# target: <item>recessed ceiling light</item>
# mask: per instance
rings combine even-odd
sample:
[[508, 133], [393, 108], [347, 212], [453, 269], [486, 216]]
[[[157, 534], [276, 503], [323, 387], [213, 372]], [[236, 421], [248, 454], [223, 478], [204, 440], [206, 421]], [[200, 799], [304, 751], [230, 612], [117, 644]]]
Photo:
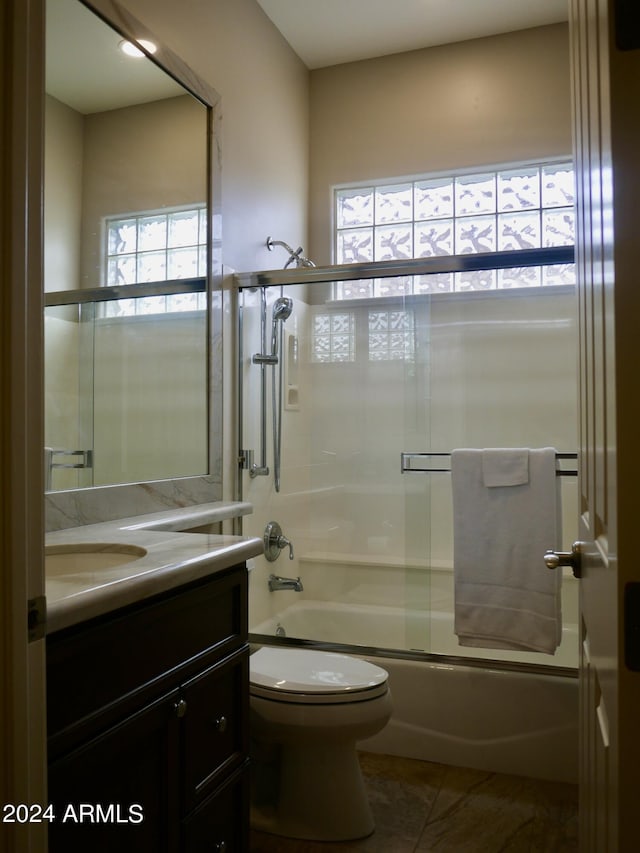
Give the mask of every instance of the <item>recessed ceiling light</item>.
[[152, 54], [156, 52], [157, 47], [154, 43], [140, 38], [135, 44], [129, 41], [124, 40], [119, 43], [120, 50], [128, 56], [136, 58], [140, 58], [145, 56], [145, 53], [136, 45], [139, 45], [145, 49], [148, 53]]

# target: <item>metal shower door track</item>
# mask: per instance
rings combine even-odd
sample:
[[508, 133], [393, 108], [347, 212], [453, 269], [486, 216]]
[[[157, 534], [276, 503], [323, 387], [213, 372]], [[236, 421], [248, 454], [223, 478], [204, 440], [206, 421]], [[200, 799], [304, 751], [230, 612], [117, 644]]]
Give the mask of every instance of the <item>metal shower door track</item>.
[[421, 275], [499, 269], [516, 267], [539, 266], [574, 263], [574, 246], [559, 246], [534, 249], [457, 255], [436, 256], [398, 261], [384, 261], [326, 266], [313, 268], [281, 269], [234, 274], [235, 288], [262, 288], [281, 285], [320, 283], [358, 279]]

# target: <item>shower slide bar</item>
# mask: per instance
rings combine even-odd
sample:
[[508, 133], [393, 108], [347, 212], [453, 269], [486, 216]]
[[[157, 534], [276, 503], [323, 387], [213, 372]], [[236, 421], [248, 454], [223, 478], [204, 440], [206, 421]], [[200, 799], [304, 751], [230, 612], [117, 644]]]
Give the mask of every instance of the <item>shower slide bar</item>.
[[[432, 473], [451, 472], [451, 467], [428, 467], [419, 463], [423, 460], [427, 460], [433, 457], [445, 459], [450, 457], [450, 452], [401, 452], [401, 473]], [[556, 452], [556, 460], [577, 460], [578, 456], [576, 452]], [[556, 476], [565, 476], [574, 477], [578, 475], [577, 469], [568, 469], [558, 468], [556, 471]]]

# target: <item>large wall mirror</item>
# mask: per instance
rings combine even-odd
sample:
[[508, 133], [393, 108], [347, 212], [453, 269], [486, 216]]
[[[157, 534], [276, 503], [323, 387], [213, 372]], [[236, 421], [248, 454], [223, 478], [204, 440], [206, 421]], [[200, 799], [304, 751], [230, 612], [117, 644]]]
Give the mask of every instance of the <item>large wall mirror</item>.
[[[217, 96], [169, 51], [152, 43], [153, 37], [113, 0], [47, 0], [44, 215], [45, 219], [45, 478], [48, 491], [188, 477], [212, 473], [221, 440], [211, 402], [217, 397], [211, 362], [211, 332], [215, 330], [216, 269], [219, 265], [213, 238], [218, 178], [214, 112], [218, 106]], [[122, 51], [137, 43], [144, 46], [135, 57]]]

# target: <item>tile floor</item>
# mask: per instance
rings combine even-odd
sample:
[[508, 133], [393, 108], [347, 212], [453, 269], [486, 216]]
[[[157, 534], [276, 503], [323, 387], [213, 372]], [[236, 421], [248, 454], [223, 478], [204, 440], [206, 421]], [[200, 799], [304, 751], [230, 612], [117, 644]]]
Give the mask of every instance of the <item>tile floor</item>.
[[359, 841], [336, 843], [321, 843], [286, 839], [254, 831], [251, 835], [251, 853], [340, 853], [344, 851], [366, 851], [370, 853], [522, 853], [568, 853], [578, 851], [577, 786], [536, 780], [383, 755], [362, 753], [360, 759], [376, 823], [374, 835]]

